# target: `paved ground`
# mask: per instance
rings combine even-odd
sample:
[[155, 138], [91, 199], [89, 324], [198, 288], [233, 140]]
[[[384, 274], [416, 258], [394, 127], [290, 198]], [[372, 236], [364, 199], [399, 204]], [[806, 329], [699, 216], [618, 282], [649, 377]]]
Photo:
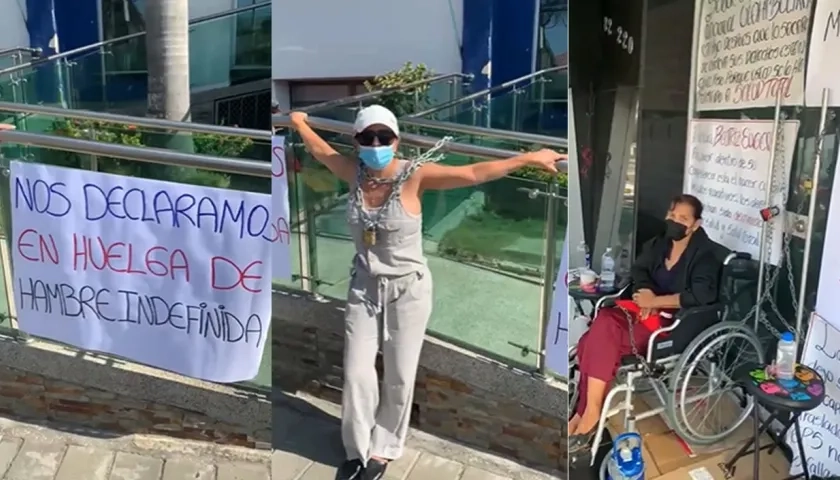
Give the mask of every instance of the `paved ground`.
[[196, 442], [187, 442], [164, 438], [135, 435], [113, 437], [101, 432], [62, 428], [52, 425], [34, 425], [0, 418], [0, 479], [5, 480], [270, 480], [270, 452], [249, 449], [217, 446]]
[[[338, 418], [339, 410], [338, 405], [310, 397], [294, 397], [281, 394], [275, 401], [273, 429], [275, 450], [272, 463], [272, 480], [333, 480], [338, 463], [343, 460]], [[561, 478], [559, 473], [549, 474], [527, 468], [516, 463], [411, 429], [406, 454], [390, 466], [384, 480], [554, 480]]]
[[[274, 413], [275, 452], [239, 448], [141, 435], [116, 436], [101, 432], [56, 425], [38, 425], [0, 418], [0, 480], [333, 480], [336, 466], [342, 458], [335, 405], [309, 398], [283, 397], [276, 405]], [[385, 480], [547, 480], [561, 477], [531, 470], [514, 463], [418, 432], [412, 432], [406, 455], [391, 466]]]

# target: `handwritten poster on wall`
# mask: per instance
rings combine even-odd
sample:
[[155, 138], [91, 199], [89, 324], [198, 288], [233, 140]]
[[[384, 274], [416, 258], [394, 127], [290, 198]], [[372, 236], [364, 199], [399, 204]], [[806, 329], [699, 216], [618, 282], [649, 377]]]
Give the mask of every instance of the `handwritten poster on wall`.
[[272, 141], [272, 162], [271, 201], [272, 215], [278, 227], [278, 236], [274, 244], [272, 260], [272, 278], [278, 280], [291, 280], [292, 274], [291, 238], [289, 225], [290, 213], [289, 190], [285, 149], [285, 136], [273, 136]]
[[840, 62], [837, 62], [837, 53], [840, 49], [840, 0], [821, 0], [816, 3], [814, 15], [813, 28], [811, 34], [808, 59], [805, 100], [807, 106], [820, 106], [822, 102], [822, 89], [830, 89], [829, 106], [840, 106]]
[[554, 285], [554, 297], [551, 312], [551, 317], [546, 332], [546, 366], [550, 369], [563, 376], [568, 376], [569, 342], [568, 336], [569, 330], [568, 263], [569, 258], [568, 235], [567, 231], [563, 246], [561, 261]]
[[[835, 169], [834, 180], [834, 187], [830, 191], [829, 206], [824, 235], [824, 243], [827, 247], [821, 259], [816, 304], [816, 311], [823, 315], [836, 329], [840, 330], [840, 288], [840, 255], [834, 254], [829, 246], [840, 245], [840, 187], [840, 169]], [[836, 155], [840, 159], [840, 150]]]
[[[773, 133], [773, 121], [748, 120], [691, 120], [690, 127], [684, 190], [698, 197], [704, 203], [703, 226], [713, 240], [733, 250], [751, 254], [755, 258], [759, 258], [761, 233], [763, 221], [759, 211], [765, 207], [766, 192], [771, 186], [767, 182], [772, 154]], [[784, 216], [783, 193], [788, 188], [795, 143], [799, 125], [798, 121], [784, 122], [782, 138], [783, 152], [775, 161], [777, 187], [771, 198], [771, 205], [780, 206], [782, 213], [769, 221], [776, 226], [773, 230], [769, 261], [774, 265], [778, 265], [782, 254]]]
[[192, 377], [219, 382], [246, 381], [257, 376], [271, 316], [271, 289], [270, 266], [271, 245], [277, 234], [268, 205], [269, 195], [202, 187], [12, 161], [10, 179], [11, 185], [13, 278], [20, 328], [28, 333], [90, 350], [111, 354]]
[[[821, 375], [825, 383], [825, 397], [821, 405], [810, 411], [802, 413], [800, 417], [801, 432], [810, 474], [824, 478], [840, 475], [840, 330], [830, 323], [838, 324], [838, 312], [834, 310], [832, 323], [817, 315], [813, 315], [811, 321], [801, 363], [811, 367]], [[793, 453], [790, 475], [800, 474], [803, 468], [794, 431], [790, 429], [787, 436], [787, 442]]]
[[811, 8], [811, 0], [799, 0], [776, 2], [719, 0], [702, 2], [698, 36], [695, 96], [695, 110], [708, 111], [774, 106], [777, 96], [781, 94], [783, 105], [801, 105], [803, 100], [805, 63]]

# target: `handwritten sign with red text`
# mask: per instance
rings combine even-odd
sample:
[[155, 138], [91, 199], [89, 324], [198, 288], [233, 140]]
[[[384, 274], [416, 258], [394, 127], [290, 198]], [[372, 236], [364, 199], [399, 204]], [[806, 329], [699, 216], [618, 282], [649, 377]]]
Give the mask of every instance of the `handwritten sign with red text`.
[[202, 187], [12, 161], [11, 172], [12, 241], [15, 297], [18, 307], [20, 328], [28, 333], [89, 350], [111, 354], [192, 377], [219, 382], [245, 381], [257, 376], [271, 316], [270, 249], [279, 232], [268, 207], [268, 195]]
[[271, 196], [272, 216], [279, 227], [279, 234], [275, 240], [272, 259], [272, 277], [277, 280], [290, 280], [292, 276], [291, 238], [289, 225], [290, 213], [289, 190], [285, 149], [285, 136], [273, 136], [272, 141], [272, 167]]
[[700, 22], [694, 27], [698, 37], [695, 95], [695, 111], [739, 109], [775, 106], [777, 95], [781, 95], [782, 105], [802, 105], [805, 84], [805, 64], [812, 0], [793, 0], [782, 2], [743, 1], [729, 0], [709, 0], [701, 2]]
[[773, 186], [766, 184], [770, 167], [774, 134], [772, 120], [691, 120], [688, 142], [684, 191], [698, 197], [704, 205], [703, 227], [713, 240], [733, 250], [751, 254], [755, 259], [760, 256], [762, 221], [760, 210], [765, 208], [766, 190], [773, 188], [771, 204], [781, 209], [781, 214], [769, 221], [774, 223], [768, 262], [777, 266], [781, 258], [784, 218], [783, 190], [788, 188], [794, 150], [799, 124], [796, 120], [784, 122], [781, 148], [775, 161]]

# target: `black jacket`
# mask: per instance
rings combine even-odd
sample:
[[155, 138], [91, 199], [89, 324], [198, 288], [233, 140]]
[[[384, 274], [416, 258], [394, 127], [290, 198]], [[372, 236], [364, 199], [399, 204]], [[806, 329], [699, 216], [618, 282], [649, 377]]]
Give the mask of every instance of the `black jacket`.
[[[718, 300], [719, 280], [722, 264], [715, 252], [717, 246], [701, 227], [692, 236], [681, 260], [684, 275], [678, 276], [673, 287], [673, 292], [679, 292], [681, 308], [687, 308], [712, 304]], [[652, 275], [655, 270], [664, 264], [666, 255], [670, 248], [671, 241], [660, 235], [647, 242], [643, 245], [641, 254], [637, 257], [631, 269], [631, 274], [634, 292], [643, 289], [649, 289], [658, 294]]]

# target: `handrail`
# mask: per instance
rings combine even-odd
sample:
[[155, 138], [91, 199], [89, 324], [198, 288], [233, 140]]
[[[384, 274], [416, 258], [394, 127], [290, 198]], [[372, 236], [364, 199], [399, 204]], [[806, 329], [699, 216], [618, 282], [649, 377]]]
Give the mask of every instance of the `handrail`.
[[380, 96], [384, 94], [403, 91], [430, 83], [445, 80], [452, 78], [459, 77], [469, 80], [473, 78], [473, 74], [454, 73], [450, 73], [420, 80], [403, 85], [384, 89], [371, 92], [367, 92], [339, 99], [331, 100], [308, 106], [300, 109], [301, 112], [312, 113], [324, 109], [333, 108], [353, 103]]
[[19, 47], [14, 47], [12, 48], [0, 49], [0, 56], [4, 56], [15, 53], [20, 52], [24, 52], [29, 53], [33, 55], [39, 55], [43, 52], [41, 48]]
[[448, 122], [423, 119], [408, 118], [399, 120], [401, 125], [405, 125], [432, 128], [447, 131], [480, 136], [489, 138], [518, 141], [526, 143], [540, 144], [546, 147], [568, 149], [568, 139], [559, 137], [523, 132], [511, 131], [499, 129], [460, 124], [452, 122]]
[[236, 159], [194, 154], [159, 148], [130, 146], [65, 137], [12, 130], [0, 131], [0, 142], [26, 145], [99, 156], [113, 157], [150, 163], [183, 167], [190, 167], [218, 171], [226, 173], [269, 178], [271, 174], [271, 166], [270, 162]]
[[99, 121], [138, 127], [155, 128], [184, 132], [212, 134], [250, 138], [256, 140], [271, 141], [271, 132], [267, 130], [261, 130], [177, 121], [145, 117], [138, 117], [101, 112], [82, 110], [74, 110], [40, 105], [22, 104], [7, 102], [0, 102], [0, 111], [19, 113], [36, 114], [84, 120]]
[[[502, 159], [516, 156], [522, 153], [510, 150], [453, 142], [449, 142], [441, 148], [445, 151], [485, 159]], [[311, 128], [353, 136], [353, 124], [329, 119], [309, 117], [307, 121]], [[430, 148], [436, 145], [441, 139], [421, 135], [405, 133], [400, 135], [400, 141], [407, 145]], [[290, 117], [283, 115], [273, 115], [272, 120], [273, 127], [287, 128], [291, 127]], [[568, 172], [568, 161], [558, 161], [558, 169], [563, 172]]]
[[424, 111], [414, 113], [404, 118], [416, 118], [424, 116], [443, 110], [447, 109], [465, 102], [481, 98], [501, 90], [513, 87], [522, 82], [547, 73], [568, 70], [568, 66], [555, 66], [540, 70], [518, 78], [503, 83], [496, 86], [447, 102], [438, 105]]
[[[15, 66], [0, 70], [0, 75], [3, 75], [58, 60], [123, 41], [137, 38], [146, 34], [146, 31], [134, 33], [117, 38], [110, 39], [52, 55], [35, 60], [28, 63]], [[270, 6], [272, 2], [269, 1], [260, 3], [200, 17], [190, 22], [190, 27], [200, 24], [248, 11]]]

